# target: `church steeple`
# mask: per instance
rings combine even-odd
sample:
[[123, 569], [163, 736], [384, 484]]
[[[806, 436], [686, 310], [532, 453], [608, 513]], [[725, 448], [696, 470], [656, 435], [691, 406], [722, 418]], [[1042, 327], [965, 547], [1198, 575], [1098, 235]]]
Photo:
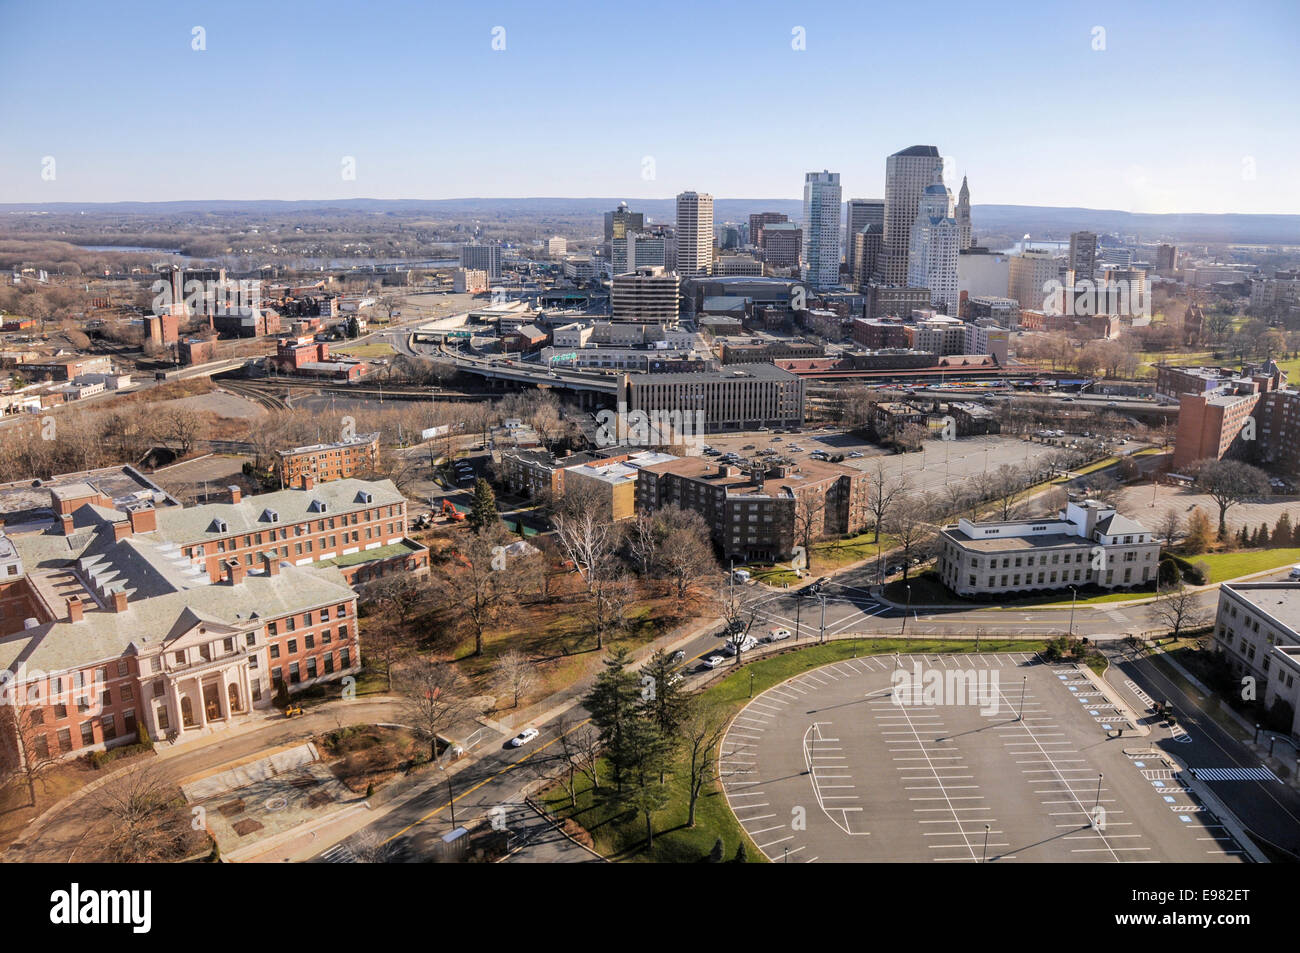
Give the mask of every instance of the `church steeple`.
[[960, 248], [964, 250], [970, 248], [973, 242], [971, 217], [970, 194], [967, 180], [964, 175], [959, 194], [955, 216], [960, 228]]

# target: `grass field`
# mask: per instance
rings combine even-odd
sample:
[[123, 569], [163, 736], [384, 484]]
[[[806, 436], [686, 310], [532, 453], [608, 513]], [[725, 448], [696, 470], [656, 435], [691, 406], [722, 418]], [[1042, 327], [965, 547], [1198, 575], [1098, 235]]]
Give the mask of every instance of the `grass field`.
[[377, 358], [390, 357], [396, 353], [389, 343], [381, 341], [371, 341], [366, 343], [345, 345], [331, 350], [336, 353], [359, 358]]
[[[724, 860], [731, 860], [744, 839], [749, 862], [764, 862], [764, 858], [740, 827], [716, 781], [705, 787], [697, 806], [696, 827], [685, 827], [689, 809], [686, 787], [690, 776], [683, 763], [675, 764], [669, 782], [672, 798], [669, 807], [654, 816], [654, 847], [646, 849], [644, 819], [618, 798], [611, 785], [608, 766], [601, 763], [601, 791], [593, 793], [585, 779], [578, 782], [575, 808], [565, 790], [557, 783], [542, 793], [540, 798], [559, 818], [571, 818], [590, 833], [597, 851], [614, 861], [669, 863], [704, 862], [717, 837], [722, 837]], [[968, 640], [909, 640], [893, 638], [837, 641], [793, 650], [742, 666], [702, 692], [701, 699], [734, 715], [750, 700], [750, 672], [754, 696], [806, 670], [837, 661], [868, 655], [921, 652], [975, 652], [975, 644]], [[1032, 652], [1044, 650], [1044, 642], [982, 640], [979, 650], [985, 653], [1009, 651]]]
[[[997, 609], [1008, 607], [1033, 609], [1068, 608], [1073, 603], [1069, 597], [1062, 599], [1059, 592], [1046, 593], [1041, 597], [998, 599], [988, 602], [982, 602], [960, 598], [952, 593], [930, 572], [908, 579], [911, 586], [911, 602], [912, 606], [936, 605], [982, 609]], [[1100, 593], [1081, 596], [1075, 604], [1081, 606], [1120, 602], [1151, 597], [1156, 594], [1153, 588], [1129, 591]], [[901, 580], [887, 584], [884, 590], [885, 598], [904, 605], [907, 600], [907, 590]]]
[[[878, 551], [885, 555], [896, 545], [896, 541], [887, 534], [882, 534], [878, 546], [871, 531], [850, 538], [821, 541], [813, 544], [808, 561], [808, 569], [813, 577], [830, 573], [843, 567], [863, 560], [875, 558]], [[798, 583], [798, 577], [788, 564], [760, 564], [744, 566], [752, 573], [754, 579], [771, 586], [781, 587]]]
[[1209, 554], [1186, 558], [1193, 564], [1204, 561], [1210, 567], [1210, 582], [1217, 582], [1274, 569], [1280, 569], [1300, 562], [1300, 548], [1283, 548]]

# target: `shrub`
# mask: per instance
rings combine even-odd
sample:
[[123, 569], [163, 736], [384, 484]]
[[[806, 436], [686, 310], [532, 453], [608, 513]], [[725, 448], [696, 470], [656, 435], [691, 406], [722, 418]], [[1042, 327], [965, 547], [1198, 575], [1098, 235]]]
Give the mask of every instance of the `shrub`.
[[1188, 571], [1188, 576], [1191, 582], [1195, 585], [1205, 585], [1209, 583], [1210, 579], [1210, 565], [1202, 559], [1193, 564]]

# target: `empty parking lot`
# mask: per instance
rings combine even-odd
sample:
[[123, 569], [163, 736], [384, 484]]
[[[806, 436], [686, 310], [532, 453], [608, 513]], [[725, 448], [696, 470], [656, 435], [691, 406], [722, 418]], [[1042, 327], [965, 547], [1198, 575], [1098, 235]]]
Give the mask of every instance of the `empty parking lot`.
[[766, 856], [777, 862], [1240, 862], [1241, 849], [1178, 782], [1178, 772], [1125, 720], [1090, 679], [1072, 664], [1044, 664], [1028, 653], [866, 657], [843, 661], [806, 672], [760, 694], [735, 718], [723, 742], [721, 772], [728, 801], [743, 826]]

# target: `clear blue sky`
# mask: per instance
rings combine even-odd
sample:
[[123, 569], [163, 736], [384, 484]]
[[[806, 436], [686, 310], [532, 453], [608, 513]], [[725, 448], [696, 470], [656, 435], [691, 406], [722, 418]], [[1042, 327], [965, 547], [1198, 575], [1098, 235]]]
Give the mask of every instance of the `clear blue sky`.
[[[805, 170], [839, 170], [846, 197], [881, 197], [885, 155], [914, 143], [932, 144], [953, 158], [954, 190], [968, 173], [974, 203], [1080, 206], [1148, 212], [1300, 212], [1300, 127], [1294, 103], [1300, 84], [1300, 2], [930, 2], [926, 3], [656, 2], [275, 2], [0, 2], [0, 202], [237, 199], [421, 198], [543, 196], [667, 197], [689, 187], [723, 197], [799, 197]], [[206, 31], [206, 51], [191, 49], [194, 26]], [[344, 155], [356, 158], [355, 181], [341, 176]], [[792, 50], [793, 28], [805, 28], [806, 50]], [[55, 159], [54, 181], [40, 178], [45, 156]], [[493, 28], [504, 27], [505, 50], [493, 50]], [[1104, 27], [1105, 50], [1094, 50], [1094, 27]], [[644, 157], [653, 157], [654, 179], [642, 177]]]

